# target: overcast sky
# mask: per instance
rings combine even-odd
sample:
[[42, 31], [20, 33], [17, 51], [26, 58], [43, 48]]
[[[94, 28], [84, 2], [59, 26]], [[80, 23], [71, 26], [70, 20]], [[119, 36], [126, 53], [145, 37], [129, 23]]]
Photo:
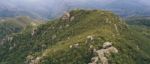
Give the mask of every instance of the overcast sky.
[[[53, 14], [59, 14], [63, 12], [69, 8], [69, 9], [72, 8], [70, 9], [75, 8], [93, 8], [100, 9], [107, 6], [108, 5], [113, 3], [117, 4], [121, 2], [122, 6], [128, 6], [128, 4], [124, 4], [123, 3], [138, 4], [138, 6], [142, 6], [144, 7], [146, 6], [150, 7], [150, 1], [148, 0], [0, 0], [0, 8], [16, 9], [23, 10], [28, 10], [30, 11], [39, 13], [45, 15], [43, 14], [48, 14], [48, 12], [51, 13], [49, 12], [53, 12]], [[146, 5], [144, 6], [142, 5]], [[56, 12], [58, 13], [55, 13]]]
[[[23, 6], [32, 5], [38, 5], [36, 6], [41, 5], [47, 5], [52, 6], [59, 5], [57, 6], [64, 4], [64, 3], [67, 4], [71, 4], [69, 3], [74, 4], [84, 4], [88, 3], [86, 4], [91, 3], [95, 3], [99, 4], [97, 3], [102, 4], [108, 4], [112, 2], [116, 1], [118, 0], [0, 0], [0, 3], [6, 4], [17, 5], [25, 5]], [[143, 2], [149, 4], [148, 0], [138, 0], [139, 2]], [[133, 1], [131, 0], [130, 0], [128, 1]]]
[[150, 5], [150, 1], [148, 0], [0, 0], [0, 5], [2, 6], [6, 5], [4, 6], [11, 7], [23, 7], [32, 8], [34, 5], [35, 8], [39, 7], [40, 8], [44, 7], [45, 8], [49, 7], [50, 8], [55, 8], [53, 7], [57, 8], [58, 7], [59, 8], [63, 6], [63, 7], [68, 6], [74, 6], [81, 5], [81, 7], [84, 6], [90, 6], [88, 7], [93, 6], [94, 6], [94, 4], [98, 6], [98, 5], [102, 6], [103, 5], [107, 5], [113, 2], [116, 3], [118, 2], [116, 1], [129, 1], [130, 2], [131, 1], [133, 3], [137, 3], [132, 1], [136, 1], [140, 3], [139, 5], [142, 5], [140, 4], [145, 5]]

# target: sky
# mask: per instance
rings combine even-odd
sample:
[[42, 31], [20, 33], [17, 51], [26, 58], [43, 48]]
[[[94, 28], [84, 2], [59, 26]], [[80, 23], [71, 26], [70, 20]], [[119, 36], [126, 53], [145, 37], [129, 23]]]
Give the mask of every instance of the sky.
[[[128, 3], [132, 4], [132, 3], [135, 4], [136, 7], [137, 3], [139, 7], [141, 6], [145, 7], [146, 6], [150, 7], [150, 1], [148, 0], [0, 0], [0, 8], [14, 9], [28, 11], [34, 12], [42, 15], [48, 14], [52, 14], [55, 15], [60, 14], [65, 11], [69, 9], [79, 8], [92, 9], [92, 8], [97, 9], [105, 8], [106, 7], [107, 9], [107, 5], [109, 7], [111, 7], [112, 2], [113, 4], [117, 4], [121, 2], [121, 4]], [[131, 7], [127, 5], [129, 4], [125, 5], [127, 4], [123, 5], [120, 6], [127, 6], [129, 7]]]
[[[149, 5], [150, 7], [150, 1], [148, 0], [0, 0], [0, 6], [3, 7], [1, 6], [16, 8], [25, 8], [32, 9], [36, 10], [37, 9], [45, 9], [43, 8], [50, 9], [57, 9], [55, 8], [59, 9], [58, 8], [62, 9], [68, 7], [66, 6], [71, 6], [69, 7], [73, 6], [82, 7], [80, 8], [88, 7], [90, 8], [91, 6], [91, 8], [95, 6], [95, 7], [97, 6], [101, 6], [108, 5], [112, 3], [117, 3], [117, 1], [126, 1], [130, 2], [130, 1], [134, 3], [133, 1], [139, 2], [140, 4], [141, 6], [141, 4], [144, 5]], [[35, 8], [37, 8], [35, 9], [34, 8]]]
[[[89, 8], [93, 6], [96, 6], [94, 7], [98, 6], [102, 6], [107, 5], [114, 2], [114, 3], [118, 3], [116, 2], [121, 0], [0, 0], [0, 5], [2, 6], [16, 8], [14, 7], [19, 8], [27, 8], [31, 9], [29, 8], [33, 9], [36, 8], [36, 9], [40, 8], [38, 9], [47, 8], [55, 8], [53, 9], [57, 8], [61, 8], [62, 9], [68, 6], [74, 6], [83, 7], [88, 6]], [[129, 1], [133, 2], [131, 1], [136, 1], [140, 3], [141, 6], [141, 4], [144, 5], [149, 5], [150, 7], [150, 1], [148, 0], [123, 0], [121, 1], [126, 1], [131, 2]]]

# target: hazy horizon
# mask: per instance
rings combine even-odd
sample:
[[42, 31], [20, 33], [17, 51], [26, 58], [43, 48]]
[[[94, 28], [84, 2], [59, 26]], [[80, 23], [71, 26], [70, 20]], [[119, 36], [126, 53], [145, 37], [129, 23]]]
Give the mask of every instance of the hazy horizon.
[[150, 9], [149, 7], [148, 9], [149, 6], [150, 7], [149, 1], [145, 0], [121, 0], [123, 1], [117, 0], [1, 0], [0, 3], [0, 9], [3, 10], [3, 9], [6, 10], [11, 11], [9, 10], [20, 11], [30, 12], [28, 13], [36, 16], [40, 16], [38, 17], [43, 16], [44, 17], [54, 16], [54, 17], [68, 10], [76, 8], [87, 9], [116, 9], [114, 10], [123, 8], [125, 9], [129, 9], [128, 8], [130, 9], [130, 6], [132, 7], [131, 10], [136, 7], [140, 10], [145, 7], [147, 7], [148, 10], [149, 9]]

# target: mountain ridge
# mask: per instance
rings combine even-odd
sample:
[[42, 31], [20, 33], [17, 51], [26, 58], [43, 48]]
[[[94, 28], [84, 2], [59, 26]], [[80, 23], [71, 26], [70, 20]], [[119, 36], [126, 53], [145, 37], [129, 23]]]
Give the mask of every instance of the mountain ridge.
[[[34, 28], [32, 28], [28, 27], [25, 31], [19, 33], [14, 36], [12, 41], [8, 41], [7, 44], [3, 44], [3, 45], [0, 49], [1, 50], [0, 55], [3, 59], [0, 59], [0, 63], [9, 64], [9, 63], [18, 64], [87, 64], [91, 62], [91, 58], [95, 56], [94, 52], [93, 54], [93, 49], [100, 50], [102, 49], [104, 43], [107, 42], [112, 42], [113, 45], [118, 51], [117, 55], [112, 53], [110, 56], [107, 57], [108, 61], [109, 64], [139, 64], [146, 64], [150, 62], [149, 47], [150, 43], [149, 42], [150, 40], [143, 35], [139, 32], [136, 31], [123, 21], [120, 17], [109, 11], [95, 10], [74, 10], [65, 14], [60, 18]], [[101, 61], [97, 61], [100, 62], [101, 64]]]

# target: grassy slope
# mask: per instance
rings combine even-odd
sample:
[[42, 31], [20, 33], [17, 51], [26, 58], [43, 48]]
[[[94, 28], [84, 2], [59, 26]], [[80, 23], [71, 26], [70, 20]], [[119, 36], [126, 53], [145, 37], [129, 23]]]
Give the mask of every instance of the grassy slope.
[[[91, 11], [79, 10], [74, 10], [76, 11], [71, 11], [70, 14], [76, 18], [73, 21], [69, 22], [59, 20], [55, 20], [46, 24], [39, 26], [34, 36], [31, 36], [32, 29], [28, 28], [23, 32], [17, 34], [12, 41], [8, 42], [1, 47], [0, 48], [1, 52], [0, 53], [0, 58], [1, 56], [0, 62], [6, 64], [24, 64], [25, 61], [27, 56], [30, 55], [35, 56], [33, 57], [41, 56], [43, 57], [40, 63], [43, 64], [85, 64], [89, 63], [91, 58], [93, 54], [89, 49], [89, 45], [93, 44], [95, 48], [99, 49], [102, 45], [104, 42], [109, 41], [113, 42], [115, 47], [119, 49], [119, 53], [115, 54], [108, 58], [111, 60], [109, 60], [111, 64], [146, 64], [150, 63], [150, 52], [148, 51], [150, 44], [150, 39], [145, 36], [139, 32], [134, 30], [121, 21], [118, 17], [110, 12], [104, 11], [99, 11], [95, 10]], [[94, 35], [94, 43], [88, 44], [85, 43], [87, 35], [88, 36], [90, 35]], [[70, 47], [69, 46], [76, 43], [80, 44], [79, 48], [75, 49], [68, 48]], [[119, 33], [115, 30], [114, 23], [118, 26]], [[106, 23], [106, 18], [108, 18], [111, 23]], [[9, 48], [13, 46], [14, 44], [16, 45], [13, 49], [9, 50]], [[68, 25], [70, 26], [68, 28], [67, 24]], [[52, 37], [56, 36], [56, 38]], [[137, 47], [138, 45], [139, 49]]]

